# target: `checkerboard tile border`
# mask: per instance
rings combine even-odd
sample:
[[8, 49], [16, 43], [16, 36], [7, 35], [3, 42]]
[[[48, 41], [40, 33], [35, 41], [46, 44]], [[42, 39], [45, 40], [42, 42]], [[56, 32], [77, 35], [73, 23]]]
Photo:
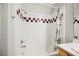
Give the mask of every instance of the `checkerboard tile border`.
[[76, 17], [74, 17], [74, 22], [72, 23], [76, 24], [74, 23], [79, 23], [79, 22], [78, 18], [77, 20]]
[[23, 14], [23, 12], [26, 13], [25, 11], [22, 10], [24, 9], [17, 9], [17, 15], [24, 21], [29, 22], [33, 22], [38, 23], [36, 22], [48, 23], [52, 23], [56, 22], [57, 18], [57, 15], [56, 18], [48, 19], [40, 18], [42, 19], [38, 18], [32, 17], [34, 18], [30, 17], [25, 17]]

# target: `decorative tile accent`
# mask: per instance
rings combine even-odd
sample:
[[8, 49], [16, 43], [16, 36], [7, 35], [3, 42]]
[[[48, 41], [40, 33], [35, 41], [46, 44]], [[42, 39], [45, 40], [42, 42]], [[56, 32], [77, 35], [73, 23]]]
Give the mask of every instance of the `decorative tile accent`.
[[38, 18], [37, 17], [38, 22], [40, 22], [42, 21]]
[[43, 19], [40, 20], [43, 21]]
[[75, 18], [74, 16], [73, 21], [74, 19], [73, 24], [78, 23], [79, 23], [79, 20], [76, 16]]
[[26, 17], [23, 18], [26, 19]]
[[20, 15], [20, 19], [22, 16], [22, 12]]
[[35, 20], [35, 24], [37, 21], [38, 20]]
[[35, 18], [32, 19], [35, 20]]
[[73, 23], [76, 24], [74, 23], [79, 23], [79, 22], [76, 18]]
[[26, 18], [26, 22], [29, 22], [28, 18], [27, 20]]
[[31, 20], [31, 17], [29, 17], [27, 18]]
[[[17, 14], [21, 19], [26, 21], [27, 22], [33, 22], [37, 23], [38, 22], [47, 23], [51, 23], [56, 22], [57, 17], [56, 15], [56, 18], [48, 19], [40, 18], [42, 19], [38, 18], [34, 18], [28, 17], [23, 16], [22, 12], [23, 14], [23, 10], [25, 12], [27, 11], [25, 11], [22, 9], [18, 9], [17, 12]], [[25, 14], [26, 13], [24, 13], [24, 14]]]
[[76, 22], [79, 23], [79, 21]]
[[56, 22], [56, 19], [53, 21]]
[[57, 19], [53, 18], [53, 21], [56, 22], [56, 20]]
[[51, 18], [51, 23], [53, 23], [53, 20]]
[[56, 15], [56, 20], [58, 18]]
[[33, 22], [33, 20], [30, 21]]
[[17, 15], [19, 15], [20, 11], [20, 9], [17, 10]]
[[77, 20], [76, 18], [75, 23]]

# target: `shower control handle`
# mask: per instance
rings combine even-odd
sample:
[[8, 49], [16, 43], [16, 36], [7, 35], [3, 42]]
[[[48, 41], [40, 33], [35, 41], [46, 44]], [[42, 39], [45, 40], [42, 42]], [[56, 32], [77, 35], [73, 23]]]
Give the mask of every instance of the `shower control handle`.
[[24, 45], [22, 46], [20, 47], [23, 48], [28, 47]]
[[13, 16], [10, 18], [14, 19], [17, 17]]
[[26, 41], [21, 40], [21, 44]]

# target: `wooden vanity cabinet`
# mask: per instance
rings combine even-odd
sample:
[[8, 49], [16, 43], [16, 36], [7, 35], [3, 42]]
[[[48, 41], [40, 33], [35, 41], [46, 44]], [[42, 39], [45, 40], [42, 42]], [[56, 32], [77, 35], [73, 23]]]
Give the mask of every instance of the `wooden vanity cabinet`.
[[59, 48], [58, 51], [58, 56], [74, 56], [72, 54], [68, 52], [61, 48]]

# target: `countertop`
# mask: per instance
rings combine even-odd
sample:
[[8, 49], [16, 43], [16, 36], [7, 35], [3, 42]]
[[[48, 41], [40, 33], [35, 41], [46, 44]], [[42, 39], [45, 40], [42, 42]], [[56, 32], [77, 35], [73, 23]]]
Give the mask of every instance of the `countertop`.
[[58, 47], [63, 49], [68, 52], [75, 56], [79, 56], [79, 43], [66, 43], [62, 44], [59, 44]]

